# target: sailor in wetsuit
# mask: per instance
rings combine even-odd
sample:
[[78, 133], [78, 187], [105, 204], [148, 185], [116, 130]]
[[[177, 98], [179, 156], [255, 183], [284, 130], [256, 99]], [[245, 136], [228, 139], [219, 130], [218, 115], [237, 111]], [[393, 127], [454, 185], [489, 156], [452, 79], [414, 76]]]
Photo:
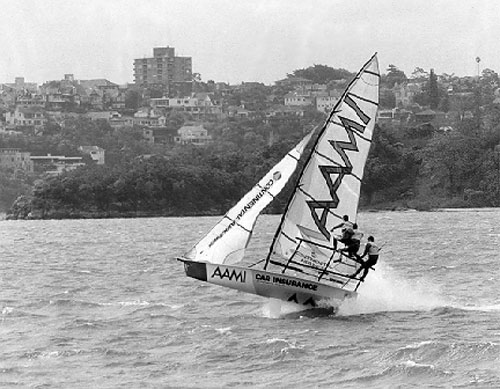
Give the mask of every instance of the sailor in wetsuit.
[[346, 248], [339, 250], [345, 252], [351, 257], [356, 258], [361, 264], [361, 258], [358, 253], [363, 235], [358, 229], [358, 225], [354, 222], [352, 230], [352, 235], [347, 239], [342, 242], [346, 244]]
[[356, 277], [362, 270], [364, 271], [359, 281], [364, 281], [365, 278], [370, 268], [371, 268], [377, 263], [379, 256], [380, 248], [375, 244], [373, 236], [369, 236], [368, 241], [365, 247], [364, 253], [362, 254], [361, 259], [368, 255], [368, 259], [364, 262], [362, 261], [359, 269], [355, 273], [351, 275], [352, 278]]
[[[342, 222], [331, 229], [331, 232], [338, 228], [341, 228], [342, 235], [339, 241], [345, 244], [349, 241], [353, 234], [353, 224], [350, 220], [349, 222], [349, 216], [344, 214], [343, 218], [343, 222]], [[333, 239], [333, 247], [335, 251], [337, 247], [337, 240], [334, 236]]]

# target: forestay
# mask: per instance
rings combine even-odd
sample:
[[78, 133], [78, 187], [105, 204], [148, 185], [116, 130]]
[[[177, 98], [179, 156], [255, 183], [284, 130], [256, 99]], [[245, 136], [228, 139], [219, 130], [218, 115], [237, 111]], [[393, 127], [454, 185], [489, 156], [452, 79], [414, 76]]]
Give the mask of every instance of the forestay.
[[339, 221], [343, 215], [348, 215], [352, 221], [356, 219], [362, 177], [372, 138], [378, 104], [379, 67], [375, 54], [360, 71], [348, 87], [326, 121], [317, 138], [315, 144], [300, 176], [294, 193], [283, 216], [265, 264], [265, 269], [270, 264], [281, 266], [283, 273], [287, 268], [308, 274], [312, 273], [321, 278], [331, 262], [335, 252], [327, 247], [332, 247], [331, 230]]
[[245, 250], [252, 233], [257, 217], [262, 211], [281, 191], [296, 169], [299, 160], [313, 132], [310, 133], [277, 164], [232, 208], [224, 216], [203, 239], [192, 248], [184, 257], [189, 259], [217, 264], [227, 264], [239, 262], [243, 258]]

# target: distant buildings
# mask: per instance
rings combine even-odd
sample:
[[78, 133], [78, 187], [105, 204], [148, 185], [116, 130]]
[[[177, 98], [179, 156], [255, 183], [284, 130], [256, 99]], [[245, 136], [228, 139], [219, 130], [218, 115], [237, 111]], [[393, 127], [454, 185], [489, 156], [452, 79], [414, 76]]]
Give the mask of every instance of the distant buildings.
[[12, 170], [15, 172], [20, 170], [31, 173], [34, 171], [33, 164], [30, 158], [30, 152], [23, 152], [19, 149], [15, 148], [2, 148], [0, 151], [0, 168], [8, 170]]
[[189, 95], [192, 91], [192, 61], [191, 57], [179, 57], [175, 56], [175, 48], [166, 46], [168, 47], [158, 47], [153, 49], [153, 58], [134, 59], [134, 81], [137, 87], [149, 87], [156, 86], [166, 89], [168, 95], [173, 96], [174, 94], [182, 96]]
[[24, 77], [16, 77], [14, 83], [7, 83], [3, 84], [4, 88], [9, 88], [17, 92], [36, 92], [38, 87], [39, 86], [35, 83], [29, 82], [25, 82], [25, 81]]
[[[328, 115], [342, 94], [346, 80], [334, 80], [319, 84], [305, 78], [292, 76], [275, 82], [275, 86], [267, 86], [258, 82], [243, 82], [239, 85], [231, 85], [212, 81], [202, 82], [200, 77], [193, 77], [191, 57], [176, 57], [175, 48], [167, 46], [153, 48], [153, 57], [136, 59], [133, 63], [134, 84], [119, 85], [104, 79], [78, 80], [71, 74], [65, 74], [63, 79], [44, 82], [41, 86], [25, 81], [23, 77], [17, 77], [13, 83], [0, 83], [0, 137], [51, 135], [63, 128], [71, 119], [83, 116], [93, 120], [105, 120], [112, 129], [122, 129], [139, 134], [150, 144], [189, 144], [202, 145], [211, 142], [211, 137], [203, 126], [188, 125], [176, 130], [184, 123], [214, 122], [226, 119], [230, 122], [243, 121], [259, 121], [270, 126], [299, 125], [315, 115], [314, 110]], [[430, 111], [425, 99], [427, 77], [414, 78], [394, 85], [381, 81], [381, 104], [377, 119], [378, 123], [409, 127], [426, 126], [430, 124], [435, 128], [446, 128], [457, 121], [473, 118], [475, 109], [477, 78], [465, 77], [443, 76], [438, 83], [446, 93], [439, 108], [446, 112]], [[80, 151], [89, 155], [98, 164], [104, 163], [104, 151], [94, 146], [81, 146]], [[3, 154], [2, 167], [10, 164], [18, 170], [21, 165], [19, 151], [10, 151]], [[495, 92], [491, 97], [492, 102], [500, 105], [500, 90], [497, 82], [488, 84]], [[73, 167], [80, 162], [62, 158], [57, 161], [50, 155], [50, 162]], [[42, 160], [35, 158], [35, 165]]]

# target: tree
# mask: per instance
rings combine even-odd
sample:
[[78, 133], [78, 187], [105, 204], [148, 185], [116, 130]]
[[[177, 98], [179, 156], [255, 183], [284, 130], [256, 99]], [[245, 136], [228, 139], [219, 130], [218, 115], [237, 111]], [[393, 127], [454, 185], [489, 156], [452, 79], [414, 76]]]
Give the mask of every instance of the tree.
[[387, 73], [385, 76], [385, 82], [388, 88], [393, 88], [396, 83], [401, 84], [407, 81], [408, 79], [404, 72], [399, 69], [394, 65], [390, 64], [387, 69]]
[[362, 185], [362, 194], [365, 198], [368, 205], [371, 204], [376, 193], [381, 193], [383, 198], [387, 201], [396, 200], [413, 188], [419, 164], [412, 153], [405, 150], [400, 145], [384, 128], [377, 126], [374, 133], [373, 144], [368, 158]]
[[439, 98], [439, 91], [437, 82], [437, 78], [435, 74], [433, 69], [431, 69], [429, 77], [428, 86], [429, 104], [431, 109], [435, 109], [438, 107], [440, 99]]
[[135, 90], [129, 89], [128, 89], [125, 96], [125, 106], [128, 110], [129, 109], [137, 110], [141, 104], [141, 96], [139, 92]]
[[[429, 178], [430, 187], [438, 196], [445, 197], [461, 196], [464, 189], [471, 188], [477, 188], [481, 180], [483, 173], [481, 169], [484, 150], [482, 148], [480, 139], [475, 136], [465, 136], [459, 132], [454, 132], [449, 134], [443, 134], [435, 136], [429, 143], [423, 152], [423, 165], [424, 169], [422, 173]], [[461, 130], [470, 134], [469, 130]]]
[[412, 80], [419, 81], [427, 80], [429, 77], [429, 73], [422, 68], [420, 67], [416, 67], [412, 73]]
[[498, 74], [494, 71], [487, 68], [482, 71], [481, 77], [479, 81], [480, 92], [481, 96], [481, 105], [490, 104], [495, 98], [495, 91], [498, 89], [500, 82]]
[[297, 77], [301, 77], [310, 80], [315, 83], [322, 84], [326, 84], [330, 81], [335, 80], [351, 79], [354, 75], [354, 74], [344, 69], [335, 69], [331, 67], [323, 65], [316, 65], [303, 69], [298, 69], [293, 71], [293, 76]]

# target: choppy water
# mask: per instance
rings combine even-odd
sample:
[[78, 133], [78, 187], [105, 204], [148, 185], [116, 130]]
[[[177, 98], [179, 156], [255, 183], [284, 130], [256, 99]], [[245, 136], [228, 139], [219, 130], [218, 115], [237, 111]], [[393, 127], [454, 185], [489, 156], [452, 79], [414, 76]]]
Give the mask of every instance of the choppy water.
[[[500, 210], [467, 210], [430, 213], [404, 212], [360, 214], [360, 225], [365, 232], [373, 233], [384, 246], [379, 263], [360, 290], [360, 299], [343, 307], [337, 316], [319, 317], [301, 317], [292, 306], [200, 282], [183, 276], [182, 265], [172, 259], [193, 245], [219, 218], [182, 218], [46, 221], [0, 221], [1, 244], [0, 249], [0, 388], [217, 388], [221, 387], [380, 388], [458, 387], [500, 388]], [[278, 221], [277, 216], [264, 216], [259, 223], [262, 231], [256, 234], [254, 252], [265, 251]]]

